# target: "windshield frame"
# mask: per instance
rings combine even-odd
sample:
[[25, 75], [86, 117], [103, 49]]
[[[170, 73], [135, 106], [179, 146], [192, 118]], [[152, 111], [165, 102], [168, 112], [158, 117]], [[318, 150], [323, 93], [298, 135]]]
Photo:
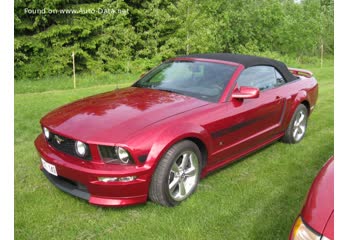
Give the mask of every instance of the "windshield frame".
[[[241, 64], [219, 60], [212, 59], [192, 58], [182, 57], [177, 58], [173, 58], [163, 62], [163, 63], [152, 69], [144, 75], [131, 86], [132, 87], [146, 88], [163, 91], [167, 91], [187, 96], [196, 98], [204, 101], [217, 103], [218, 102], [222, 102], [222, 100], [226, 99], [225, 95], [229, 92], [227, 88], [231, 88], [234, 80], [237, 76], [241, 69]], [[228, 65], [234, 68], [230, 77], [226, 81], [226, 83], [218, 96], [213, 99], [206, 99], [199, 97], [199, 92], [197, 97], [195, 92], [191, 92], [183, 90], [181, 92], [176, 89], [161, 88], [157, 88], [147, 87], [139, 84], [146, 79], [148, 79], [157, 71], [165, 65], [163, 64], [171, 63], [175, 62], [204, 62], [216, 64], [220, 65]]]

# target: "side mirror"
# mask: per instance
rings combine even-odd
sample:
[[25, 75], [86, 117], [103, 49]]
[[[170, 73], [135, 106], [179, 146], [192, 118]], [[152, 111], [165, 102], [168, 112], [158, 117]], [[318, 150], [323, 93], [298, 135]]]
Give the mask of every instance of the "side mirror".
[[260, 93], [259, 89], [258, 88], [243, 86], [242, 85], [238, 91], [238, 89], [233, 92], [232, 97], [232, 98], [239, 99], [245, 99], [258, 98]]

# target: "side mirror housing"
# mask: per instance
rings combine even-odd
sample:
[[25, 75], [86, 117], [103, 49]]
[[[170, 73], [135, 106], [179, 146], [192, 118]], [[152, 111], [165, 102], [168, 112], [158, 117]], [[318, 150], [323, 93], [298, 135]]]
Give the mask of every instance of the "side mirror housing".
[[242, 85], [238, 91], [238, 89], [233, 92], [232, 95], [232, 99], [247, 99], [258, 98], [260, 93], [259, 89], [258, 88], [243, 86]]

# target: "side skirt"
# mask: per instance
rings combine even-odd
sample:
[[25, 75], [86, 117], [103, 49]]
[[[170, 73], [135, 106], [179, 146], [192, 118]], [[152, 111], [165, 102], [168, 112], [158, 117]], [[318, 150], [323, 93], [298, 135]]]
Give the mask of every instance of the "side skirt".
[[276, 135], [272, 138], [247, 150], [247, 151], [241, 153], [234, 156], [233, 157], [223, 161], [219, 162], [218, 163], [203, 170], [201, 174], [201, 178], [203, 178], [209, 174], [210, 173], [223, 167], [244, 157], [248, 155], [277, 140], [281, 138], [284, 134], [284, 132], [283, 132]]

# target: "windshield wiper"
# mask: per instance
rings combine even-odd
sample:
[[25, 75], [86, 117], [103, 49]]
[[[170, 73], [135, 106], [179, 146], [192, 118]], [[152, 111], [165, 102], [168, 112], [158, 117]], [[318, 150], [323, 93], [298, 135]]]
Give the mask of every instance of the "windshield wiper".
[[161, 90], [159, 91], [164, 91], [172, 93], [176, 93], [179, 94], [184, 95], [184, 93], [173, 89], [163, 88], [153, 88], [151, 89]]

